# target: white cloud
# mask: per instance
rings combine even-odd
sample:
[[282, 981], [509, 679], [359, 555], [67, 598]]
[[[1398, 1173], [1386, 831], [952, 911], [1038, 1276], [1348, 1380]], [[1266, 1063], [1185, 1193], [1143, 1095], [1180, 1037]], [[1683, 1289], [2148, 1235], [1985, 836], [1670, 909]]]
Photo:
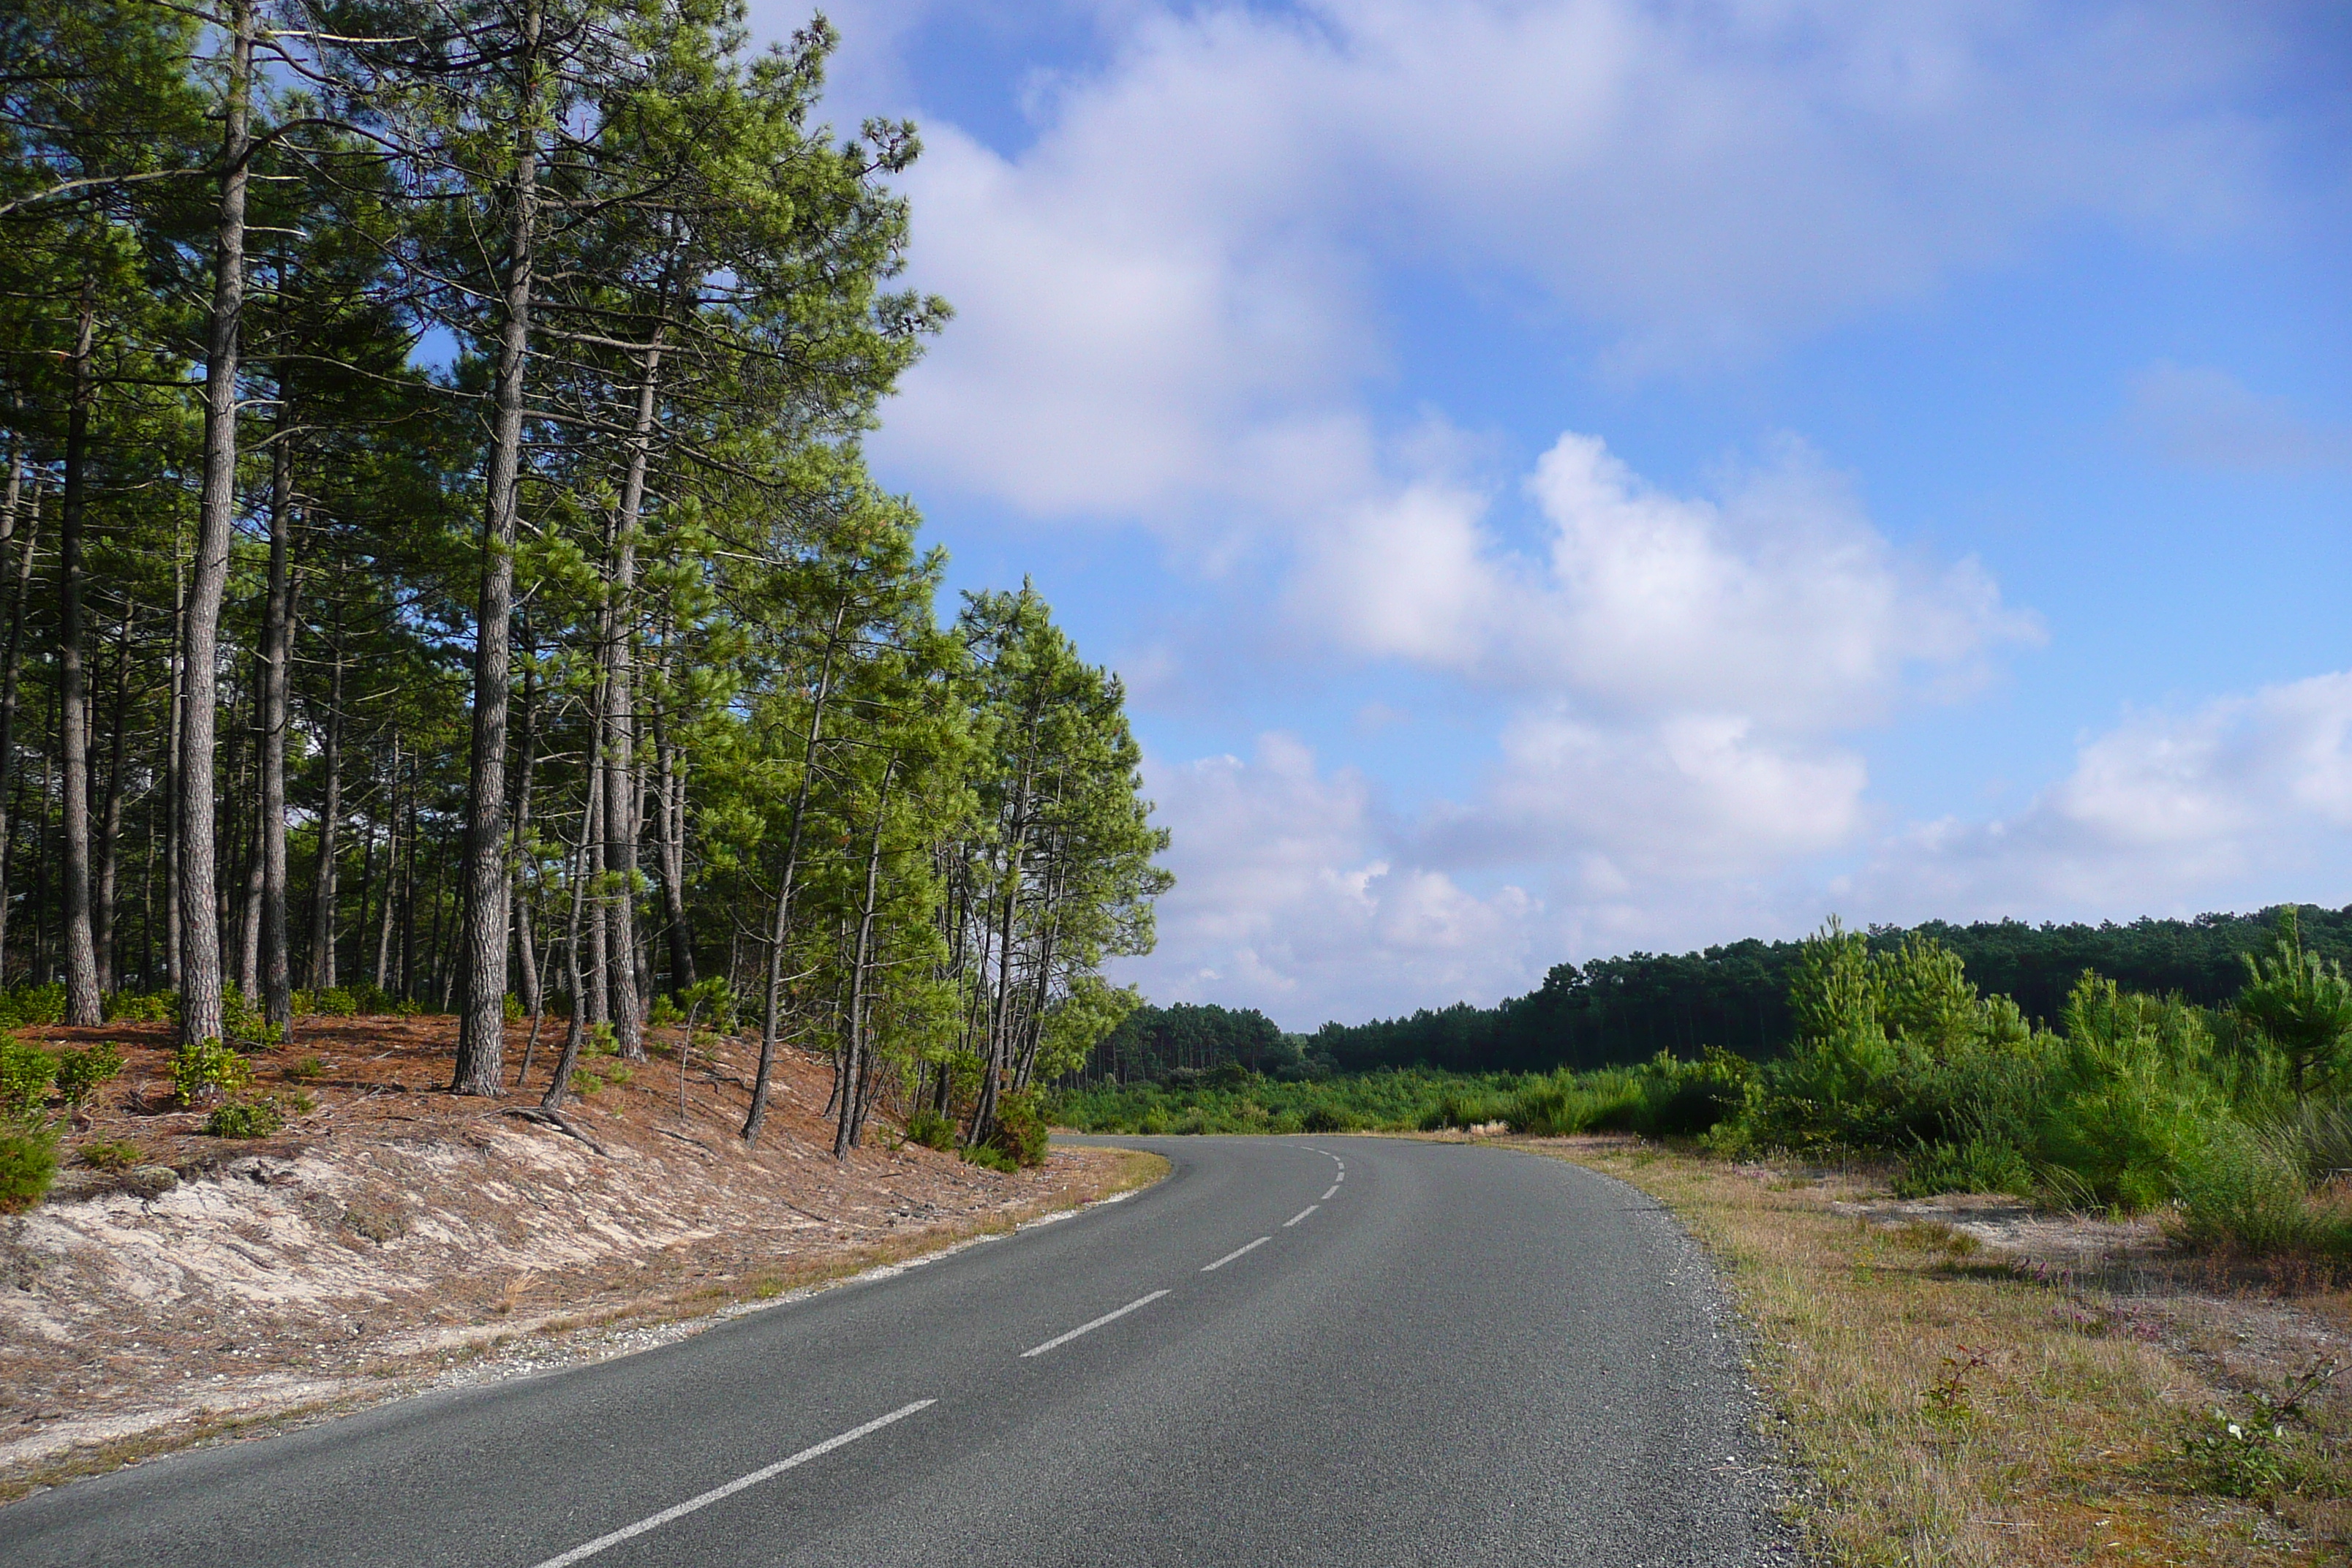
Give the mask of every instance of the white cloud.
[[2250, 907], [2291, 897], [2333, 902], [2352, 873], [2352, 673], [2334, 673], [2216, 700], [2185, 710], [2135, 714], [2080, 746], [2073, 771], [2014, 817], [1977, 826], [1946, 821], [1916, 828], [1889, 844], [1854, 887], [1858, 898], [1884, 918], [2035, 913], [2087, 915]]
[[1548, 531], [1539, 560], [1504, 551], [1486, 529], [1486, 498], [1460, 486], [1427, 480], [1345, 510], [1307, 543], [1292, 607], [1334, 644], [1362, 655], [1401, 658], [1528, 689], [1569, 693], [1616, 714], [1703, 713], [1802, 731], [1853, 729], [1881, 717], [1916, 673], [1948, 689], [1974, 674], [1990, 647], [2040, 639], [2038, 621], [2003, 607], [1997, 586], [1972, 559], [1941, 566], [1901, 555], [1870, 522], [1843, 479], [1824, 468], [1801, 443], [1782, 441], [1770, 467], [1736, 477], [1722, 501], [1666, 494], [1643, 482], [1595, 437], [1567, 433], [1540, 460], [1528, 484]]
[[1126, 966], [1161, 1002], [1209, 1000], [1262, 1007], [1291, 1026], [1309, 1027], [1339, 1011], [1356, 1017], [1465, 995], [1490, 1000], [1518, 984], [1531, 965], [1549, 961], [1534, 922], [1541, 903], [1515, 885], [1483, 893], [1467, 889], [1440, 868], [1396, 863], [1395, 826], [1384, 820], [1367, 781], [1349, 771], [1326, 775], [1297, 739], [1277, 733], [1261, 737], [1253, 760], [1221, 755], [1183, 764], [1147, 762], [1146, 784], [1175, 835], [1170, 862], [1179, 884], [1159, 909], [1160, 948], [1151, 958]]
[[[2084, 219], [2182, 236], [2261, 221], [2274, 131], [2240, 104], [2284, 49], [2263, 16], [2237, 7], [2017, 3], [1894, 7], [1854, 0], [1753, 0], [1661, 7], [1631, 0], [1325, 0], [1290, 12], [1120, 5], [1097, 8], [1106, 58], [1036, 90], [1034, 142], [1008, 155], [937, 121], [912, 176], [919, 279], [957, 302], [960, 322], [910, 380], [880, 447], [914, 471], [1045, 514], [1176, 513], [1265, 498], [1260, 434], [1354, 417], [1360, 388], [1389, 365], [1378, 279], [1395, 266], [1453, 270], [1541, 314], [1559, 309], [1602, 330], [1620, 365], [1705, 367], [1928, 293], [1954, 272], [2001, 262], [2055, 225]], [[906, 26], [903, 5], [882, 5], [886, 30]]]

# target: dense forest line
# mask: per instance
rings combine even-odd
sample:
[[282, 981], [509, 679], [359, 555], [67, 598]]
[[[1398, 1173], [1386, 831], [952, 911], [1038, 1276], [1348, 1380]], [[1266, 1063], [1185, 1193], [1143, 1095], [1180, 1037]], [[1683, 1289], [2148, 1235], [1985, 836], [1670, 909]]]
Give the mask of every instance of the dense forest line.
[[[1789, 999], [1807, 943], [1751, 939], [1684, 954], [1635, 954], [1554, 966], [1538, 990], [1484, 1009], [1466, 1003], [1360, 1025], [1327, 1024], [1311, 1035], [1286, 1034], [1258, 1010], [1190, 1005], [1141, 1007], [1124, 1018], [1065, 1080], [1068, 1087], [1151, 1081], [1182, 1083], [1227, 1063], [1280, 1079], [1423, 1068], [1473, 1075], [1582, 1070], [1648, 1061], [1663, 1051], [1695, 1061], [1711, 1046], [1756, 1061], [1781, 1054], [1797, 1036]], [[1930, 939], [1958, 957], [1984, 989], [2011, 998], [2030, 1020], [2059, 1019], [2086, 969], [2136, 992], [2218, 1008], [2243, 985], [2246, 955], [2267, 950], [2278, 910], [2204, 915], [2189, 920], [2144, 918], [2126, 924], [2032, 924], [2019, 921], [1874, 928], [1859, 937], [1874, 952], [1895, 952], [1911, 937]], [[2301, 938], [2311, 952], [2332, 962], [2352, 961], [2352, 911], [2301, 907]]]
[[845, 137], [813, 119], [835, 35], [820, 18], [779, 49], [752, 48], [731, 0], [24, 0], [0, 19], [0, 969], [20, 1002], [82, 1025], [129, 1013], [176, 1016], [185, 1045], [289, 1038], [305, 1012], [395, 1006], [459, 1015], [454, 1089], [490, 1096], [527, 1087], [558, 1109], [583, 1047], [642, 1058], [649, 1017], [739, 1016], [762, 1043], [746, 1138], [758, 1136], [775, 1048], [790, 1040], [835, 1055], [839, 1149], [856, 1143], [878, 1094], [990, 1139], [1007, 1097], [1064, 1072], [1133, 1002], [1098, 977], [1105, 959], [1149, 951], [1161, 872], [1117, 678], [1084, 660], [1033, 591], [977, 594], [940, 619], [940, 554], [919, 544], [915, 510], [868, 477], [860, 438], [948, 307], [899, 286], [908, 213], [890, 184], [919, 152], [911, 124], [875, 121]]

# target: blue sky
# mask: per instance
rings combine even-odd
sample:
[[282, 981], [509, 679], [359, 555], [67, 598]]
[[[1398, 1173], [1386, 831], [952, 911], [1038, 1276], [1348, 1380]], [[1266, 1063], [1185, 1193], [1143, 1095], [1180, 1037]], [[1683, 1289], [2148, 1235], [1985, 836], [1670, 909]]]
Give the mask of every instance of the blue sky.
[[[845, 39], [830, 89], [835, 118], [914, 117], [928, 150], [911, 174], [916, 279], [960, 310], [873, 442], [878, 472], [921, 504], [962, 585], [1034, 580], [1089, 653], [1123, 672], [1180, 887], [1161, 906], [1160, 951], [1122, 969], [1155, 998], [1256, 1005], [1295, 1028], [1521, 991], [1559, 960], [1803, 931], [1822, 919], [2107, 918], [2352, 897], [2352, 13], [2322, 5], [1602, 0], [1168, 6], [1132, 0], [1001, 6], [864, 0], [829, 12]], [[778, 35], [803, 14], [762, 3], [754, 22]]]

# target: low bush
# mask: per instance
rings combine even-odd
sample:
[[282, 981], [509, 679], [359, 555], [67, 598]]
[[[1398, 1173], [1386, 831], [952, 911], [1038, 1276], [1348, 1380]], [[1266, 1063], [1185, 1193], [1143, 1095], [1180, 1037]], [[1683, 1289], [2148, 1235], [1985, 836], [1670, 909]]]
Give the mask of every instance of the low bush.
[[307, 1008], [298, 1006], [298, 1010], [326, 1016], [354, 1016], [362, 1011], [361, 998], [349, 987], [334, 986], [311, 994], [306, 994]]
[[234, 1139], [251, 1139], [269, 1136], [282, 1131], [286, 1121], [285, 1110], [273, 1098], [232, 1100], [216, 1107], [206, 1119], [202, 1130], [205, 1135]]
[[940, 1152], [950, 1152], [956, 1146], [959, 1129], [954, 1121], [932, 1110], [918, 1110], [908, 1118], [905, 1130], [905, 1141]]
[[[1356, 1120], [1344, 1110], [1326, 1104], [1318, 1104], [1309, 1109], [1301, 1121], [1302, 1131], [1312, 1134], [1341, 1133], [1356, 1130]], [[1190, 1131], [1180, 1127], [1176, 1131]]]
[[108, 1022], [140, 1023], [171, 1022], [177, 1016], [178, 997], [175, 992], [160, 990], [147, 993], [112, 993], [105, 998], [103, 1016]]
[[1000, 1096], [996, 1114], [996, 1123], [991, 1143], [1017, 1166], [1034, 1166], [1042, 1163], [1047, 1151], [1049, 1130], [1034, 1091], [1012, 1091]]
[[310, 1083], [318, 1081], [325, 1076], [329, 1067], [321, 1057], [313, 1053], [280, 1068], [280, 1079], [291, 1083]]
[[2284, 1137], [2231, 1126], [2217, 1132], [2192, 1158], [2183, 1162], [2178, 1181], [2180, 1200], [2175, 1222], [2184, 1239], [2199, 1247], [2240, 1248], [2262, 1254], [2315, 1247], [2326, 1240], [2307, 1200], [2308, 1190], [2292, 1142]]
[[961, 1156], [966, 1162], [1004, 1173], [1014, 1173], [1021, 1168], [1014, 1159], [990, 1144], [974, 1144], [961, 1150]]
[[63, 1021], [66, 996], [64, 984], [55, 982], [38, 984], [23, 984], [0, 991], [0, 1028], [26, 1026], [52, 1026]]
[[2265, 1413], [2263, 1418], [2241, 1422], [2218, 1407], [2190, 1421], [2183, 1436], [2183, 1447], [2193, 1489], [2210, 1494], [2252, 1500], [2267, 1499], [2279, 1490], [2286, 1479], [2289, 1436], [2286, 1427]]
[[47, 1100], [58, 1068], [58, 1058], [27, 1042], [20, 1041], [12, 1035], [0, 1030], [0, 1109], [21, 1121], [37, 1116]]
[[64, 1050], [58, 1054], [56, 1074], [57, 1089], [69, 1106], [79, 1107], [83, 1104], [104, 1084], [120, 1074], [124, 1064], [120, 1047], [110, 1041], [83, 1048]]
[[128, 1141], [98, 1139], [83, 1144], [77, 1153], [82, 1163], [92, 1168], [110, 1171], [128, 1170], [144, 1160], [143, 1151], [136, 1144]]
[[282, 1030], [269, 1023], [261, 1006], [237, 985], [224, 986], [222, 996], [222, 1014], [224, 1036], [228, 1039], [250, 1045], [269, 1045], [278, 1043], [282, 1037]]
[[53, 1126], [0, 1125], [0, 1214], [17, 1214], [37, 1205], [47, 1193], [57, 1171], [57, 1131]]
[[175, 1048], [171, 1069], [175, 1096], [184, 1107], [192, 1107], [207, 1098], [233, 1096], [250, 1080], [250, 1068], [244, 1058], [217, 1038], [184, 1042]]

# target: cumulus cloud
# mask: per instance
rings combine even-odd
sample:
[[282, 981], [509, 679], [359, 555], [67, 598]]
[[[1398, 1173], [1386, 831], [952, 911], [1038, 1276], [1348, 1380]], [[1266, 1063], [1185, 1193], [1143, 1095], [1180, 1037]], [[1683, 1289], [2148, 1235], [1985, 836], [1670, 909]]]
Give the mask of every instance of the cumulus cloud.
[[1887, 845], [1853, 887], [1862, 902], [1908, 919], [1927, 911], [1991, 915], [2027, 911], [2105, 914], [2118, 910], [2180, 911], [2320, 896], [2352, 872], [2352, 672], [2324, 675], [2216, 700], [2184, 710], [2137, 713], [2080, 745], [2073, 770], [2013, 817], [1979, 825], [1947, 820], [1912, 829]]
[[1491, 999], [1517, 984], [1531, 966], [1549, 960], [1533, 921], [1541, 901], [1515, 885], [1478, 893], [1435, 867], [1398, 863], [1398, 826], [1381, 811], [1369, 781], [1348, 770], [1326, 773], [1296, 738], [1276, 732], [1262, 737], [1251, 760], [1223, 754], [1180, 764], [1148, 759], [1145, 780], [1164, 820], [1178, 828], [1169, 862], [1179, 881], [1159, 910], [1160, 947], [1150, 959], [1125, 966], [1160, 1001], [1209, 1001], [1260, 1006], [1294, 1026], [1309, 1026], [1340, 1010], [1356, 1017], [1465, 995]]
[[1548, 535], [1535, 558], [1504, 550], [1486, 526], [1486, 498], [1464, 488], [1425, 482], [1344, 511], [1308, 542], [1292, 605], [1337, 646], [1542, 690], [1564, 691], [1618, 714], [1705, 713], [1801, 731], [1853, 728], [1879, 718], [1917, 674], [1946, 689], [1973, 675], [1990, 648], [2040, 639], [2038, 620], [2004, 607], [1996, 584], [1973, 559], [1941, 564], [1903, 555], [1872, 525], [1847, 484], [1797, 441], [1781, 441], [1769, 466], [1738, 476], [1722, 500], [1671, 495], [1643, 482], [1596, 437], [1568, 433], [1541, 458], [1528, 484]]
[[[1387, 368], [1381, 270], [1436, 268], [1600, 326], [1624, 368], [1708, 367], [1930, 291], [1956, 271], [2000, 263], [2058, 223], [2089, 219], [2179, 236], [2242, 225], [2264, 212], [2274, 129], [2243, 102], [2288, 49], [2263, 14], [2212, 5], [1983, 2], [1922, 8], [1832, 0], [1660, 6], [1632, 0], [1325, 0], [1291, 10], [1100, 6], [1104, 63], [1039, 85], [1033, 142], [1006, 153], [939, 122], [912, 176], [919, 278], [958, 302], [961, 323], [910, 380], [882, 447], [925, 475], [1054, 515], [1179, 511], [1263, 482], [1256, 436], [1352, 412], [1358, 387]], [[904, 26], [904, 5], [883, 5], [885, 29]]]

